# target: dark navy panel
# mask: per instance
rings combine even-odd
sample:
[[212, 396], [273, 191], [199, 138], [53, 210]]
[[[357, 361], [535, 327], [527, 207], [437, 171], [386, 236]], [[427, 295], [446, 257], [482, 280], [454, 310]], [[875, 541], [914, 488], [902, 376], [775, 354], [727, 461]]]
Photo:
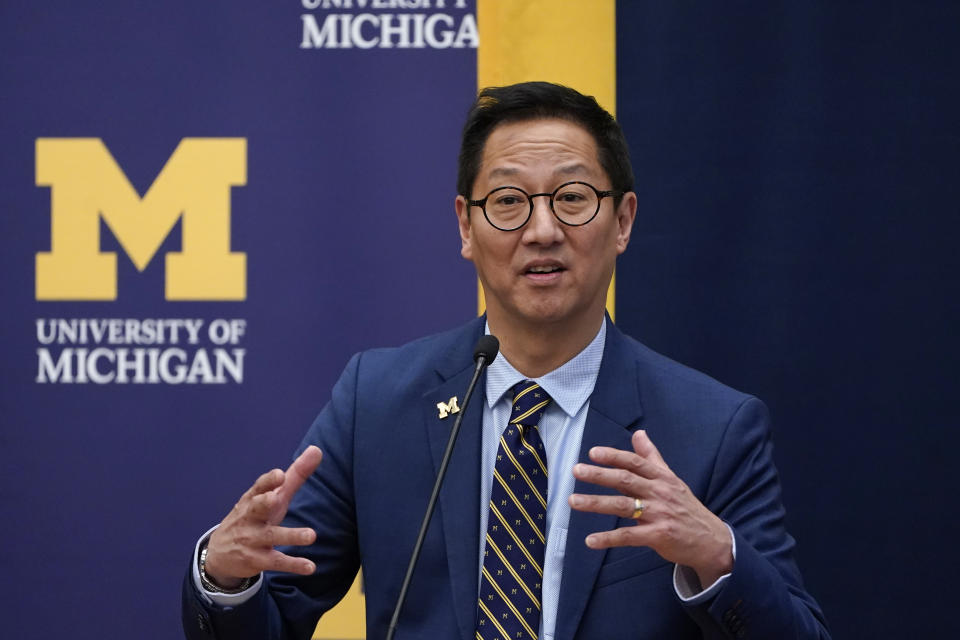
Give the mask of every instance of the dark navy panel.
[[764, 399], [771, 407], [790, 529], [799, 541], [800, 560], [810, 591], [821, 601], [837, 638], [945, 637], [947, 611], [952, 610], [958, 523], [955, 479], [957, 366], [960, 361], [957, 240], [960, 193], [959, 5], [951, 2], [798, 2], [672, 3], [617, 2], [618, 114], [630, 141], [638, 184], [639, 211], [632, 244], [618, 265], [617, 324], [654, 348]]

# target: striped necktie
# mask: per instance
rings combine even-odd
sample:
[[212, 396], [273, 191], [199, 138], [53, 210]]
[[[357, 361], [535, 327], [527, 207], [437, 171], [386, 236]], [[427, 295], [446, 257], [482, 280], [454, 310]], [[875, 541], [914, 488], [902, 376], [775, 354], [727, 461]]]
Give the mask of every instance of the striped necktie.
[[541, 611], [541, 589], [544, 559], [546, 524], [547, 472], [545, 451], [538, 429], [538, 424], [551, 398], [536, 382], [525, 380], [511, 388], [514, 395], [510, 421], [501, 437], [494, 467], [478, 605], [476, 640], [537, 640]]

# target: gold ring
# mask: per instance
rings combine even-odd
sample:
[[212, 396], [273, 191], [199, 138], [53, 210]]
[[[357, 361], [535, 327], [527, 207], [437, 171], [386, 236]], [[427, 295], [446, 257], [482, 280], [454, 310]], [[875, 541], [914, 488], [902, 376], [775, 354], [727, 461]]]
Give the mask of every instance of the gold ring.
[[634, 510], [631, 517], [634, 519], [639, 520], [642, 516], [644, 512], [645, 508], [643, 501], [639, 498], [634, 498]]

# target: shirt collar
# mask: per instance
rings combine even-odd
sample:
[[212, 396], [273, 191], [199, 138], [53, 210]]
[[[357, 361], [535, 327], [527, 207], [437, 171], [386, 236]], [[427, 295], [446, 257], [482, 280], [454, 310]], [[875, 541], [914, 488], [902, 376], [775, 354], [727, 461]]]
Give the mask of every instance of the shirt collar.
[[[554, 403], [571, 417], [576, 415], [590, 396], [594, 388], [602, 359], [606, 328], [606, 321], [604, 321], [595, 337], [584, 349], [573, 358], [556, 369], [540, 377], [534, 379], [551, 397]], [[526, 378], [513, 367], [500, 353], [487, 369], [486, 392], [488, 405], [492, 408], [512, 386]], [[489, 326], [485, 325], [485, 333], [489, 333]]]

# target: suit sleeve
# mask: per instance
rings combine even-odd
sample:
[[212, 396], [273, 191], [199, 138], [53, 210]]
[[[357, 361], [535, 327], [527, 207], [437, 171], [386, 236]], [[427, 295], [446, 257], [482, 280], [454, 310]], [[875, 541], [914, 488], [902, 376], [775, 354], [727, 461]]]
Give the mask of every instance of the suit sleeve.
[[686, 607], [689, 614], [695, 619], [707, 638], [805, 639], [829, 639], [826, 623], [818, 604], [805, 590], [794, 557], [795, 541], [786, 531], [780, 485], [773, 461], [768, 412], [764, 404], [755, 398], [747, 398], [734, 412], [723, 435], [704, 503], [734, 530], [737, 554], [733, 571], [716, 596], [705, 603]]
[[356, 390], [361, 354], [353, 357], [333, 389], [331, 400], [315, 420], [297, 451], [296, 456], [311, 444], [318, 445], [325, 454], [319, 468], [304, 484], [293, 499], [283, 524], [292, 527], [312, 527], [317, 533], [316, 542], [308, 547], [278, 548], [283, 552], [307, 558], [316, 564], [317, 570], [312, 576], [304, 576], [267, 572], [263, 586], [254, 597], [237, 607], [223, 607], [208, 602], [196, 588], [188, 570], [182, 591], [182, 620], [187, 640], [306, 640], [311, 637], [320, 617], [343, 597], [351, 585], [360, 565], [357, 543], [355, 507], [352, 476], [354, 419], [356, 414]]

